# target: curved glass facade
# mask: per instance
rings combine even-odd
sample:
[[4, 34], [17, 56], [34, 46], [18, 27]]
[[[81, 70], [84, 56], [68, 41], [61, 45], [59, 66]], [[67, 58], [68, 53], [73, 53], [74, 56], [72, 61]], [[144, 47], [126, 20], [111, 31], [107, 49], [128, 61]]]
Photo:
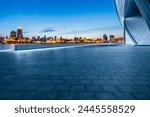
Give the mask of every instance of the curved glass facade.
[[[126, 33], [130, 39], [126, 39], [126, 43], [128, 44], [141, 45], [150, 45], [150, 15], [149, 10], [150, 12], [150, 6], [148, 2], [149, 0], [119, 0], [115, 0], [116, 7], [119, 18], [121, 22], [124, 27]], [[130, 42], [132, 41], [133, 43]]]

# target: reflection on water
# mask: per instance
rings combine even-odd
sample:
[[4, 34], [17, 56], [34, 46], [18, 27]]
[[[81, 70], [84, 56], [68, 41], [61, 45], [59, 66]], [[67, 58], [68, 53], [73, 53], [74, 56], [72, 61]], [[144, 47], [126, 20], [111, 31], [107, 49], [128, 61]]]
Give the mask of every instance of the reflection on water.
[[0, 44], [0, 50], [4, 50], [13, 49], [14, 48], [14, 44]]

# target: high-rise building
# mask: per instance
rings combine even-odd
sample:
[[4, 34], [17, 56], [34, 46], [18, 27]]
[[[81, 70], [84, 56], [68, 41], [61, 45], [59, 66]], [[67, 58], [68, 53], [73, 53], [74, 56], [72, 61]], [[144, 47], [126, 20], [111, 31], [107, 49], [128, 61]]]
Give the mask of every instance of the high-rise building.
[[57, 40], [58, 37], [56, 36], [54, 36], [54, 40]]
[[37, 36], [37, 40], [40, 40], [40, 36]]
[[110, 35], [110, 42], [113, 42], [111, 43], [115, 42], [115, 36], [114, 35]]
[[103, 41], [106, 42], [108, 41], [108, 38], [106, 34], [104, 34], [103, 37]]
[[60, 36], [60, 40], [63, 40], [63, 38], [64, 37]]
[[32, 38], [33, 41], [37, 39], [36, 38], [34, 35]]
[[44, 40], [48, 39], [47, 38], [45, 34], [44, 36]]
[[11, 32], [10, 33], [10, 38], [15, 40], [16, 38], [16, 33], [17, 32], [13, 31]]
[[19, 40], [23, 39], [22, 28], [23, 27], [18, 27], [17, 32], [17, 39]]
[[0, 36], [0, 42], [1, 44], [4, 40], [4, 37]]

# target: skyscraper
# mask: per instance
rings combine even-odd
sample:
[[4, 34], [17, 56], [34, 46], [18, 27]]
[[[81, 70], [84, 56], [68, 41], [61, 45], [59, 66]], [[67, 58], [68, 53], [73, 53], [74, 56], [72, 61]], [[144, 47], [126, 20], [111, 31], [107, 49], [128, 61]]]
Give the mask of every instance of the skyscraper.
[[16, 32], [14, 31], [13, 30], [10, 34], [10, 38], [15, 40], [16, 38]]
[[17, 32], [17, 39], [19, 40], [23, 39], [22, 28], [23, 27], [18, 27]]
[[108, 41], [112, 42], [115, 42], [115, 36], [114, 35], [110, 35], [110, 40]]
[[48, 39], [47, 38], [45, 34], [44, 36], [44, 40]]
[[0, 36], [0, 43], [2, 43], [4, 39], [4, 37]]
[[108, 38], [106, 34], [104, 34], [103, 37], [103, 41], [106, 42], [108, 41]]

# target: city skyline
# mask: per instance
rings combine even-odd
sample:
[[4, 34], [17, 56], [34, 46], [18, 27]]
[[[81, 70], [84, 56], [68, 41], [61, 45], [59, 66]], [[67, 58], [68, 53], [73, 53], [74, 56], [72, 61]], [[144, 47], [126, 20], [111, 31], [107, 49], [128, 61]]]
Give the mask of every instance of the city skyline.
[[[45, 35], [47, 34], [43, 35], [39, 36], [40, 35], [35, 35], [31, 37], [26, 34], [26, 36], [24, 36], [26, 32], [24, 32], [22, 27], [20, 26], [15, 29], [17, 30], [13, 30], [8, 33], [8, 35], [4, 36], [0, 35], [0, 37], [5, 38], [11, 38], [12, 33], [16, 33], [15, 36], [18, 37], [18, 30], [21, 30], [21, 38], [28, 38], [33, 39], [31, 38], [36, 38], [41, 37], [39, 38], [50, 37], [59, 37], [59, 38], [64, 36], [53, 35], [55, 36], [49, 35]], [[96, 39], [100, 38], [103, 39], [104, 37], [104, 35], [109, 36], [113, 35], [117, 37], [123, 37], [121, 36], [117, 36], [113, 34], [109, 34], [103, 33], [102, 36], [97, 37], [93, 38], [95, 37], [92, 38], [92, 37], [89, 39]], [[63, 38], [69, 39], [73, 39], [77, 37], [78, 37], [82, 38], [80, 37], [84, 38], [88, 38], [90, 37], [82, 36], [75, 36], [71, 38], [65, 37]]]
[[31, 38], [26, 36], [25, 38], [24, 36], [22, 27], [18, 27], [17, 30], [18, 31], [11, 31], [9, 36], [4, 37], [0, 36], [0, 44], [23, 44], [21, 43], [26, 44], [24, 43], [29, 44], [29, 43], [32, 44], [47, 44], [64, 43], [121, 43], [122, 45], [123, 41], [123, 37], [116, 37], [115, 35], [111, 34], [112, 35], [103, 34], [103, 39], [102, 37], [96, 38], [88, 38], [84, 36], [84, 37], [65, 38], [61, 36], [45, 36], [47, 35], [41, 36], [37, 36], [39, 35], [34, 36]]
[[[34, 1], [36, 0], [28, 1], [29, 0], [19, 2], [18, 0], [13, 1], [7, 0], [2, 0], [0, 1], [1, 5], [1, 9], [5, 9], [5, 12], [0, 11], [0, 26], [1, 26], [0, 30], [0, 34], [1, 36], [5, 36], [9, 35], [9, 32], [14, 30], [19, 26], [23, 27], [24, 31], [24, 37], [29, 36], [30, 38], [33, 36], [45, 36], [43, 35], [52, 36], [56, 36], [54, 35], [62, 36], [66, 38], [72, 38], [76, 36], [81, 37], [96, 38], [101, 37], [105, 33], [109, 35], [113, 34], [117, 36], [122, 36], [122, 31], [121, 26], [117, 18], [113, 4], [113, 0], [106, 0], [108, 1], [102, 0], [82, 0], [84, 1], [76, 0], [77, 1], [61, 0], [57, 1], [51, 0], [47, 0], [41, 1], [43, 0]], [[7, 4], [7, 8], [5, 7]]]

